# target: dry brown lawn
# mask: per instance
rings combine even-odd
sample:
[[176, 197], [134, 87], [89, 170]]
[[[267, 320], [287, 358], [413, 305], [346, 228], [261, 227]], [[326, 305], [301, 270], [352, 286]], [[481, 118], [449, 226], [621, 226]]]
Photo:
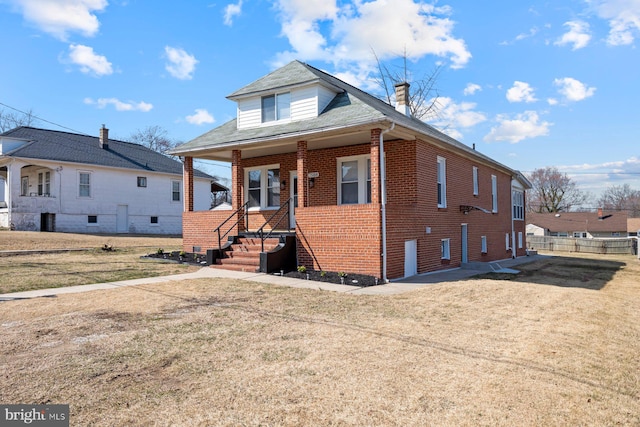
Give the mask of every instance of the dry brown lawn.
[[[180, 250], [182, 242], [181, 238], [110, 235], [86, 235], [78, 234], [0, 231], [0, 251], [67, 249], [91, 248], [87, 251], [80, 251], [57, 253], [42, 253], [23, 255], [0, 256], [0, 294], [12, 292], [124, 280], [183, 273], [195, 270], [199, 267], [143, 261], [140, 257], [161, 248], [168, 250]], [[100, 249], [105, 245], [111, 247], [113, 251], [104, 251]]]
[[71, 425], [245, 426], [426, 426], [640, 426], [640, 264], [634, 257], [587, 257], [587, 262], [568, 254], [527, 265], [525, 273], [515, 280], [478, 279], [437, 284], [396, 296], [361, 296], [227, 280], [197, 280], [0, 303], [0, 401], [10, 403], [69, 403], [71, 410]]

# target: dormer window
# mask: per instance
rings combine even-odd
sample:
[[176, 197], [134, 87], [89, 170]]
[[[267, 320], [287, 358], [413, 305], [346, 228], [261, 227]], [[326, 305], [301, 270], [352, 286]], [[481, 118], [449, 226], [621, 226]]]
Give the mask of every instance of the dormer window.
[[283, 93], [262, 97], [261, 101], [262, 115], [262, 123], [281, 120], [290, 118], [290, 92]]

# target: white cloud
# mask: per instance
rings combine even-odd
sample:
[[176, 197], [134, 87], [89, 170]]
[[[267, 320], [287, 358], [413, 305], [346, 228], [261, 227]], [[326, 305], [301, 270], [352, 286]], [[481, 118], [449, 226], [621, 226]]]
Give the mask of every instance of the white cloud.
[[477, 92], [482, 90], [482, 88], [480, 85], [473, 83], [468, 83], [463, 92], [465, 96], [466, 95], [472, 95], [476, 93]]
[[462, 139], [462, 134], [459, 128], [469, 128], [487, 120], [486, 114], [479, 112], [473, 110], [476, 108], [476, 103], [467, 102], [455, 103], [454, 100], [448, 97], [439, 97], [437, 100], [437, 118], [430, 123], [456, 139]]
[[165, 50], [166, 56], [169, 62], [165, 65], [165, 69], [175, 78], [183, 80], [191, 80], [195, 71], [195, 66], [198, 62], [195, 57], [189, 54], [184, 50], [180, 48], [174, 48], [166, 45]]
[[559, 103], [557, 99], [555, 98], [548, 98], [547, 101], [548, 104], [552, 106], [557, 105]]
[[61, 40], [66, 40], [69, 32], [77, 32], [85, 36], [94, 36], [98, 31], [100, 24], [94, 12], [101, 12], [107, 7], [107, 0], [11, 0], [14, 7], [22, 13], [25, 20], [33, 24], [44, 32], [48, 33]]
[[453, 37], [454, 22], [449, 19], [450, 9], [412, 0], [384, 0], [358, 1], [337, 7], [336, 0], [278, 0], [277, 6], [281, 14], [282, 32], [288, 39], [293, 50], [278, 54], [275, 63], [280, 65], [295, 58], [303, 60], [320, 60], [351, 63], [358, 62], [370, 63], [374, 61], [372, 51], [382, 60], [398, 56], [405, 52], [410, 59], [417, 59], [429, 54], [450, 59], [452, 68], [460, 68], [466, 65], [471, 56], [463, 40]]
[[72, 63], [79, 65], [81, 72], [98, 76], [109, 75], [113, 73], [112, 65], [105, 56], [96, 54], [91, 47], [82, 45], [72, 44], [69, 48], [70, 52], [69, 57]]
[[194, 114], [186, 117], [186, 121], [191, 124], [199, 125], [206, 124], [210, 124], [215, 122], [214, 117], [205, 109], [196, 109]]
[[94, 100], [91, 98], [85, 98], [84, 103], [88, 105], [94, 105], [98, 108], [104, 108], [109, 105], [113, 105], [116, 111], [138, 111], [147, 112], [154, 108], [152, 104], [144, 102], [135, 102], [131, 101], [125, 102], [121, 101], [116, 98], [101, 98]]
[[621, 45], [631, 45], [640, 30], [640, 0], [591, 0], [590, 3], [592, 3], [599, 17], [609, 22], [610, 30], [607, 40], [609, 44], [614, 46]]
[[234, 17], [241, 15], [243, 1], [239, 0], [237, 4], [232, 3], [227, 5], [224, 10], [224, 24], [228, 26], [232, 26]]
[[511, 143], [517, 143], [524, 139], [547, 135], [549, 132], [549, 127], [553, 124], [545, 121], [541, 122], [538, 114], [534, 111], [526, 111], [521, 114], [517, 114], [515, 118], [511, 119], [508, 115], [498, 115], [496, 118], [498, 126], [492, 128], [489, 134], [482, 139], [487, 142], [504, 141]]
[[577, 21], [569, 21], [564, 24], [564, 26], [569, 27], [569, 31], [566, 33], [553, 44], [561, 46], [572, 44], [572, 50], [576, 50], [587, 46], [591, 38], [589, 31], [589, 24], [583, 21], [575, 20]]
[[596, 88], [592, 87], [589, 87], [583, 83], [575, 79], [568, 77], [554, 80], [554, 85], [558, 87], [558, 91], [566, 101], [581, 101], [592, 96], [595, 92]]
[[537, 101], [535, 97], [533, 88], [531, 88], [529, 84], [525, 82], [518, 81], [514, 81], [514, 86], [507, 90], [506, 97], [509, 102], [524, 102], [529, 103]]

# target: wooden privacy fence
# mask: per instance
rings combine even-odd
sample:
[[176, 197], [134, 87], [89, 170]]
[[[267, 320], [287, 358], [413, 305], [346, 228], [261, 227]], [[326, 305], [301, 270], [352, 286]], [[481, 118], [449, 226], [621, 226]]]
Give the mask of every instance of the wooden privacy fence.
[[597, 239], [562, 237], [536, 236], [527, 236], [527, 249], [534, 250], [573, 252], [604, 254], [637, 254], [637, 240], [633, 238]]

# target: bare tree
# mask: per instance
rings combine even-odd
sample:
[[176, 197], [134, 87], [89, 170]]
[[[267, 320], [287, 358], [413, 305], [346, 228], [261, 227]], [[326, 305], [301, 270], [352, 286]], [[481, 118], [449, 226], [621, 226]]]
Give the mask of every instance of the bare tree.
[[546, 167], [537, 169], [527, 176], [532, 185], [532, 189], [526, 193], [527, 197], [527, 208], [528, 212], [548, 213], [569, 211], [573, 208], [585, 203], [590, 196], [578, 189], [576, 183], [565, 174], [561, 173], [556, 167]]
[[405, 50], [402, 57], [403, 61], [403, 67], [393, 67], [382, 62], [374, 51], [373, 54], [377, 63], [378, 73], [374, 79], [377, 84], [384, 93], [383, 100], [392, 106], [395, 95], [395, 85], [401, 83], [410, 83], [411, 87], [409, 95], [409, 108], [412, 116], [420, 120], [424, 120], [437, 116], [438, 102], [439, 95], [436, 84], [443, 66], [438, 65], [429, 73], [425, 73], [422, 78], [414, 79], [408, 74], [413, 74], [408, 70], [407, 63], [407, 54]]
[[616, 185], [608, 187], [597, 201], [599, 207], [601, 207], [607, 210], [620, 211], [625, 211], [632, 217], [640, 217], [640, 191], [632, 189], [628, 183], [623, 185]]
[[31, 126], [37, 119], [34, 114], [32, 109], [30, 109], [26, 112], [8, 112], [5, 110], [0, 110], [0, 133], [2, 133], [20, 126]]
[[129, 141], [145, 146], [153, 150], [164, 154], [176, 146], [178, 142], [169, 138], [167, 130], [160, 126], [156, 125], [152, 126], [148, 126], [143, 129], [139, 129], [130, 135]]

